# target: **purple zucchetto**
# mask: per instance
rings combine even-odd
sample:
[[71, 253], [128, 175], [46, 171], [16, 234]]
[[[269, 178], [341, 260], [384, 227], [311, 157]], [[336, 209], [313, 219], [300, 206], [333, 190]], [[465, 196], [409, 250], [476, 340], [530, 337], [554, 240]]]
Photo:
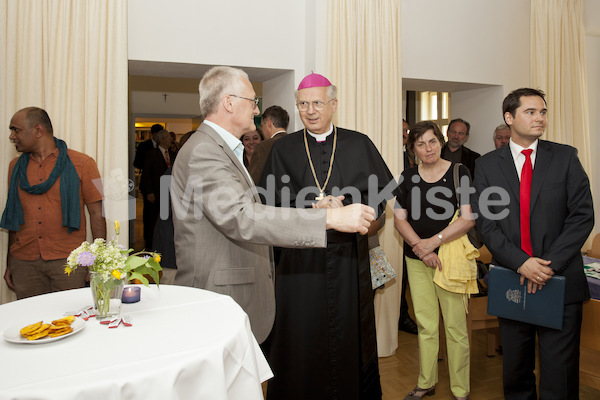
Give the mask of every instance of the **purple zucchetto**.
[[319, 74], [312, 73], [306, 77], [299, 83], [298, 90], [315, 87], [327, 87], [332, 85], [330, 81], [325, 77]]

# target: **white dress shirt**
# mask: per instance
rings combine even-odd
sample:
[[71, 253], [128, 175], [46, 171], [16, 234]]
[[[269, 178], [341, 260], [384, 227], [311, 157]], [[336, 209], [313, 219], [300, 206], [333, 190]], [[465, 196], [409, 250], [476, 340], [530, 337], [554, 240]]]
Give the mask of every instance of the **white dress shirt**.
[[331, 122], [330, 127], [330, 128], [326, 133], [320, 134], [315, 134], [307, 130], [308, 134], [315, 138], [317, 142], [321, 142], [326, 141], [327, 137], [333, 132], [333, 125]]
[[163, 157], [163, 158], [169, 167], [171, 164], [172, 160], [167, 160], [167, 157], [165, 153], [169, 149], [165, 149], [159, 145], [160, 146], [157, 146], [161, 153]]
[[204, 124], [205, 123], [215, 130], [233, 152], [236, 156], [240, 162], [246, 174], [250, 178], [250, 182], [254, 182], [251, 177], [244, 164], [243, 157], [243, 152], [244, 148], [243, 144], [239, 139], [229, 132], [215, 123], [208, 120], [204, 120]]
[[529, 147], [525, 148], [513, 142], [512, 137], [509, 142], [510, 151], [511, 151], [519, 179], [520, 181], [521, 174], [526, 157], [522, 152], [525, 149], [532, 149], [533, 151], [531, 154], [532, 169], [534, 168], [538, 144], [539, 140], [535, 140]]

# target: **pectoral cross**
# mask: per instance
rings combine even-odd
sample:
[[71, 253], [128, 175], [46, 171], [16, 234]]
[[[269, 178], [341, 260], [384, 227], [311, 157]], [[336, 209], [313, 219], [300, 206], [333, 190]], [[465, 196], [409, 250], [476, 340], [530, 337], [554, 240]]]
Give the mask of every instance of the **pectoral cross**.
[[319, 201], [323, 199], [325, 195], [323, 191], [320, 191], [319, 196], [315, 197], [315, 200]]

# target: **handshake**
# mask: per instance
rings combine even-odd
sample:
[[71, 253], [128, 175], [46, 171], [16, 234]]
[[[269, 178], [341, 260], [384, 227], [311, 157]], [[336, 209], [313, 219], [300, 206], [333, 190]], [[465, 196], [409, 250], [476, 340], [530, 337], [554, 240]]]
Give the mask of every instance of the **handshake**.
[[373, 208], [359, 203], [344, 206], [342, 202], [345, 196], [333, 196], [329, 195], [312, 205], [313, 208], [327, 208], [326, 229], [334, 229], [341, 232], [353, 233], [357, 232], [363, 235], [368, 233], [370, 225], [375, 219], [376, 215]]

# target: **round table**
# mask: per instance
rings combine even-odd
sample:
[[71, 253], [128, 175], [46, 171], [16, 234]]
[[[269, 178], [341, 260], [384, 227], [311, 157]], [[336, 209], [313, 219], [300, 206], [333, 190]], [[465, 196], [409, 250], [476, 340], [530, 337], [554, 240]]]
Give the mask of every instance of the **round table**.
[[[0, 400], [24, 398], [74, 400], [141, 399], [263, 399], [261, 383], [273, 375], [251, 331], [248, 316], [230, 297], [199, 289], [170, 285], [142, 287], [141, 302], [122, 305], [121, 314], [132, 317], [133, 326], [110, 328], [91, 317], [80, 332], [53, 342], [36, 344], [16, 344], [0, 339]], [[92, 295], [89, 287], [38, 296], [0, 305], [0, 333], [15, 324], [26, 325], [42, 320], [57, 319], [66, 313], [92, 304]]]

